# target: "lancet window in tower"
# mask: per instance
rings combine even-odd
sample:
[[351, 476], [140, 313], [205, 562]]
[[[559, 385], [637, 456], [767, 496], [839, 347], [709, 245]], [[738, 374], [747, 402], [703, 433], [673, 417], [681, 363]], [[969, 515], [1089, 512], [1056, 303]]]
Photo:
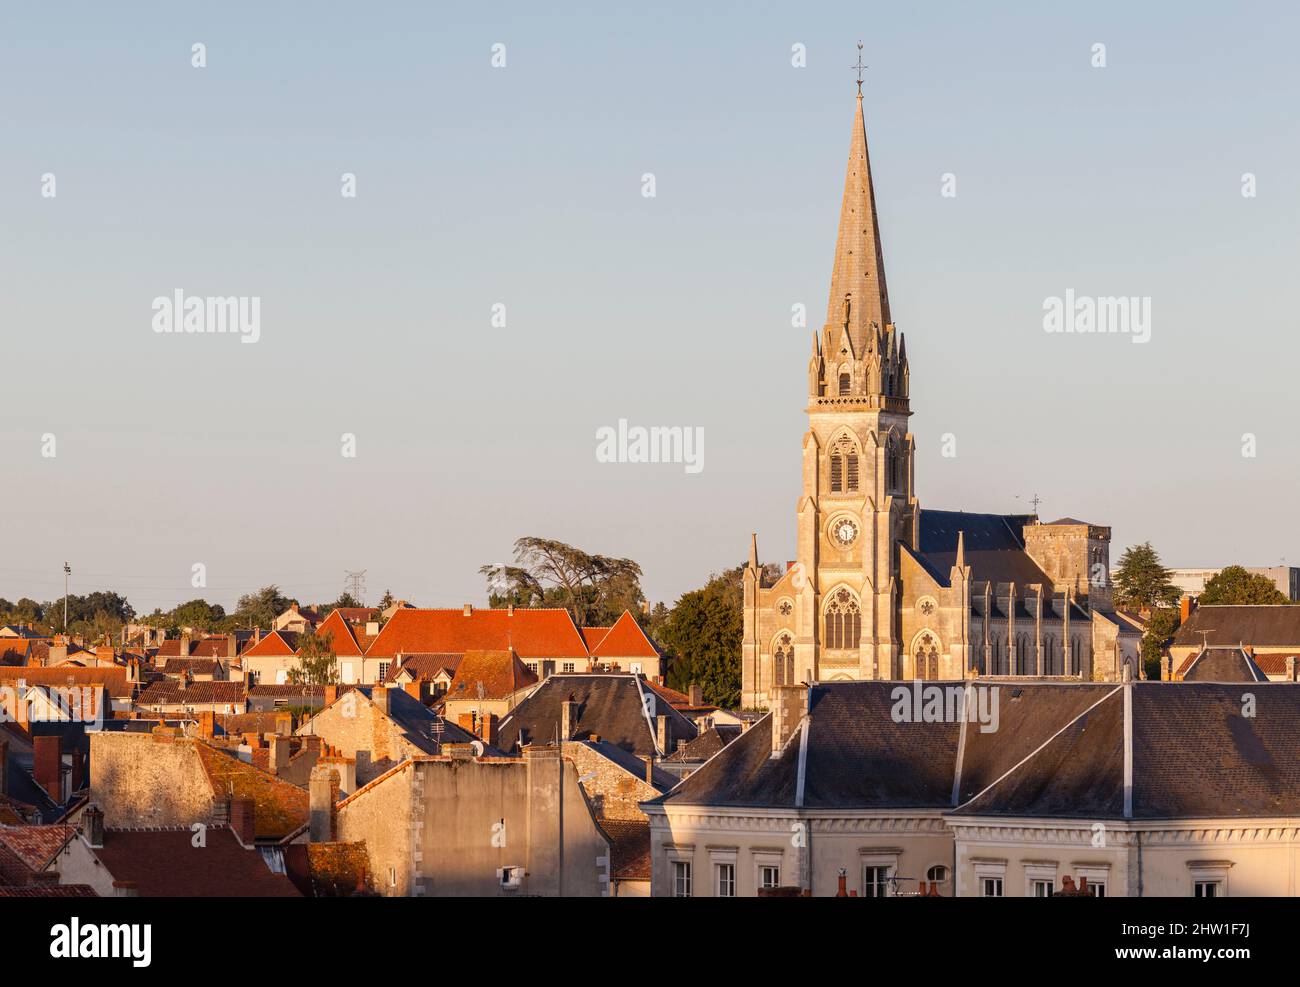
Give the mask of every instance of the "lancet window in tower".
[[914, 676], [919, 679], [939, 679], [939, 654], [935, 638], [927, 632], [919, 639], [915, 655]]
[[887, 443], [886, 456], [887, 487], [890, 492], [901, 490], [902, 457], [897, 440], [892, 435]]
[[782, 634], [774, 651], [774, 681], [776, 685], [795, 684], [794, 667], [794, 650], [790, 634]]
[[836, 650], [855, 649], [859, 647], [861, 627], [861, 611], [849, 590], [840, 588], [825, 609], [825, 646], [829, 649]]
[[833, 493], [846, 492], [856, 492], [859, 488], [859, 457], [856, 445], [845, 435], [832, 446], [829, 462], [830, 474], [830, 488]]
[[851, 384], [851, 378], [849, 373], [841, 373], [839, 376], [839, 396], [846, 396], [850, 394]]

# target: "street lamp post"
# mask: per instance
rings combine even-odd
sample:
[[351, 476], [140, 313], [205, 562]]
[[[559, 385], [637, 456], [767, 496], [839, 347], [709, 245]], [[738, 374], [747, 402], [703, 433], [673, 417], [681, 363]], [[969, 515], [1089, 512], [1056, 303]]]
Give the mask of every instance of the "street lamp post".
[[69, 579], [71, 571], [69, 564], [65, 561], [63, 569], [65, 576], [64, 616], [64, 622], [63, 629], [65, 636], [68, 634], [68, 593]]

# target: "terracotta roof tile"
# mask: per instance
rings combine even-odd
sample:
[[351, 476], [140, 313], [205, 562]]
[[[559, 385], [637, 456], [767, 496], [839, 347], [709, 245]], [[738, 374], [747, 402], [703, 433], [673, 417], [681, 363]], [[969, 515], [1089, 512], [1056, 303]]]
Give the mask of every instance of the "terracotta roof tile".
[[110, 830], [105, 835], [104, 846], [94, 852], [115, 880], [133, 882], [142, 897], [301, 897], [288, 877], [271, 871], [259, 850], [243, 848], [225, 826], [210, 826], [206, 832], [205, 846], [195, 848], [192, 842], [193, 835], [188, 828], [169, 830]]
[[214, 793], [218, 798], [230, 794], [237, 798], [251, 798], [254, 802], [255, 835], [259, 838], [279, 839], [298, 829], [307, 822], [308, 795], [306, 791], [202, 742], [197, 742], [195, 746]]
[[458, 666], [447, 693], [447, 699], [481, 698], [486, 699], [504, 699], [538, 682], [538, 677], [525, 666], [513, 651], [467, 651]]
[[296, 655], [298, 632], [284, 631], [271, 631], [258, 642], [244, 650], [243, 655], [249, 657], [283, 657]]
[[0, 827], [0, 842], [30, 870], [34, 873], [43, 872], [76, 834], [75, 826], [56, 824], [34, 826]]
[[17, 668], [5, 666], [0, 668], [0, 685], [16, 684], [17, 680], [24, 680], [27, 685], [58, 686], [74, 685], [78, 686], [97, 685], [103, 686], [111, 697], [119, 699], [132, 697], [134, 686], [127, 679], [127, 669], [123, 667], [23, 667]]
[[245, 684], [241, 681], [193, 681], [182, 687], [182, 681], [170, 679], [162, 679], [149, 684], [136, 699], [136, 706], [165, 705], [193, 705], [219, 703], [241, 704], [246, 701]]
[[560, 609], [516, 609], [512, 612], [504, 609], [485, 610], [475, 609], [468, 615], [457, 609], [405, 609], [396, 611], [366, 652], [368, 657], [386, 657], [414, 653], [464, 653], [471, 650], [513, 650], [524, 659], [588, 657], [589, 653], [582, 637], [567, 611]]
[[610, 658], [659, 658], [660, 653], [629, 611], [625, 611], [591, 651], [593, 657]]

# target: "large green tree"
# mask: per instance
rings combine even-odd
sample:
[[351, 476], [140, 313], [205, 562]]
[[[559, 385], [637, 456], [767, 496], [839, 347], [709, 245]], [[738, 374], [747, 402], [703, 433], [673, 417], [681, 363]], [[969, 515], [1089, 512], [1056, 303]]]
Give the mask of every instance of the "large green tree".
[[652, 626], [657, 639], [669, 655], [668, 685], [685, 692], [693, 683], [701, 685], [705, 702], [729, 709], [739, 706], [741, 687], [741, 648], [743, 633], [743, 565], [711, 577], [704, 587], [683, 594], [671, 609], [654, 615]]
[[1167, 606], [1177, 603], [1181, 591], [1170, 582], [1170, 571], [1164, 567], [1158, 554], [1150, 543], [1146, 542], [1127, 549], [1121, 557], [1115, 578], [1115, 603], [1123, 609], [1148, 612], [1162, 606]]
[[1291, 602], [1288, 597], [1278, 589], [1272, 580], [1261, 574], [1252, 574], [1241, 566], [1234, 565], [1226, 567], [1208, 581], [1198, 599], [1198, 604], [1211, 605], [1236, 604], [1241, 605], [1285, 605]]
[[327, 631], [322, 634], [305, 634], [299, 636], [298, 643], [297, 666], [289, 670], [288, 675], [289, 681], [294, 684], [313, 685], [330, 685], [338, 683], [338, 662], [332, 646], [332, 634]]
[[567, 609], [578, 626], [608, 625], [628, 609], [639, 618], [644, 595], [640, 587], [641, 567], [632, 560], [592, 554], [554, 539], [523, 537], [514, 544], [514, 565], [497, 563], [482, 566], [479, 572], [487, 578], [489, 605], [496, 606], [511, 604], [523, 607], [558, 607]]
[[235, 616], [239, 625], [245, 627], [269, 627], [277, 616], [290, 607], [294, 601], [284, 596], [277, 585], [272, 584], [250, 594], [245, 594], [238, 599]]
[[1147, 680], [1159, 680], [1161, 676], [1160, 664], [1172, 637], [1180, 623], [1180, 612], [1174, 608], [1159, 608], [1152, 611], [1140, 644], [1140, 654]]

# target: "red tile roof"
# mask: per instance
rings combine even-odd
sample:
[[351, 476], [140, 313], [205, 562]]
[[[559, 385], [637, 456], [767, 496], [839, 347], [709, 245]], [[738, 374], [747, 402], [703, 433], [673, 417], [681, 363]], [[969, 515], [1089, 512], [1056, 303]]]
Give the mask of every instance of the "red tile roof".
[[134, 690], [133, 684], [127, 681], [127, 669], [123, 667], [75, 667], [61, 666], [49, 668], [39, 667], [5, 667], [0, 667], [0, 685], [15, 684], [21, 679], [28, 685], [55, 686], [78, 686], [99, 685], [104, 687], [112, 698], [130, 698]]
[[604, 637], [610, 632], [611, 627], [582, 627], [581, 631], [584, 641], [590, 651], [596, 647]]
[[298, 632], [282, 631], [271, 631], [258, 642], [242, 653], [246, 657], [283, 657], [296, 655]]
[[375, 608], [361, 607], [350, 607], [348, 608], [335, 608], [334, 613], [338, 613], [346, 621], [352, 623], [364, 623], [369, 621], [378, 620], [379, 610]]
[[100, 897], [89, 885], [51, 885], [12, 887], [0, 886], [0, 898], [71, 898]]
[[[1287, 658], [1295, 658], [1300, 665], [1300, 653], [1268, 653], [1262, 654], [1255, 652], [1251, 655], [1255, 663], [1267, 676], [1285, 676], [1287, 671]], [[1184, 662], [1184, 668], [1189, 663]]]
[[0, 827], [0, 842], [30, 870], [35, 874], [44, 871], [76, 834], [75, 826], [56, 824], [52, 825], [22, 826], [10, 828]]
[[332, 648], [335, 654], [340, 657], [361, 657], [364, 652], [358, 641], [352, 626], [345, 619], [343, 610], [335, 609], [318, 627], [316, 632], [318, 636], [327, 633], [331, 634]]
[[301, 897], [288, 877], [271, 871], [259, 851], [242, 848], [229, 829], [223, 826], [209, 826], [205, 835], [205, 846], [194, 847], [191, 829], [157, 830], [110, 830], [105, 835], [104, 846], [93, 851], [116, 881], [132, 881], [141, 897]]
[[153, 682], [144, 689], [136, 699], [136, 706], [165, 705], [202, 705], [218, 703], [241, 704], [247, 700], [243, 681], [191, 681], [183, 689], [181, 681], [173, 679], [162, 679]]
[[471, 650], [513, 650], [524, 659], [589, 657], [582, 637], [567, 611], [562, 609], [516, 609], [512, 611], [501, 609], [472, 610], [467, 616], [461, 609], [404, 609], [396, 611], [367, 651], [367, 657], [389, 657], [401, 653], [464, 653]]
[[307, 822], [308, 792], [202, 742], [195, 742], [196, 749], [215, 796], [221, 798], [229, 794], [237, 798], [251, 798], [254, 802], [255, 837], [278, 839], [298, 830]]
[[483, 699], [488, 700], [505, 699], [519, 691], [537, 683], [538, 677], [525, 666], [513, 651], [467, 651], [458, 666], [448, 689], [446, 698], [451, 700], [464, 699]]
[[400, 664], [394, 661], [388, 666], [386, 682], [394, 682], [402, 671], [408, 672], [415, 681], [430, 681], [441, 671], [445, 669], [454, 674], [464, 656], [460, 654], [435, 654], [410, 654], [404, 655]]
[[660, 657], [660, 653], [636, 621], [630, 611], [625, 611], [615, 623], [593, 648], [591, 653], [593, 657], [608, 658], [644, 658], [651, 659]]

